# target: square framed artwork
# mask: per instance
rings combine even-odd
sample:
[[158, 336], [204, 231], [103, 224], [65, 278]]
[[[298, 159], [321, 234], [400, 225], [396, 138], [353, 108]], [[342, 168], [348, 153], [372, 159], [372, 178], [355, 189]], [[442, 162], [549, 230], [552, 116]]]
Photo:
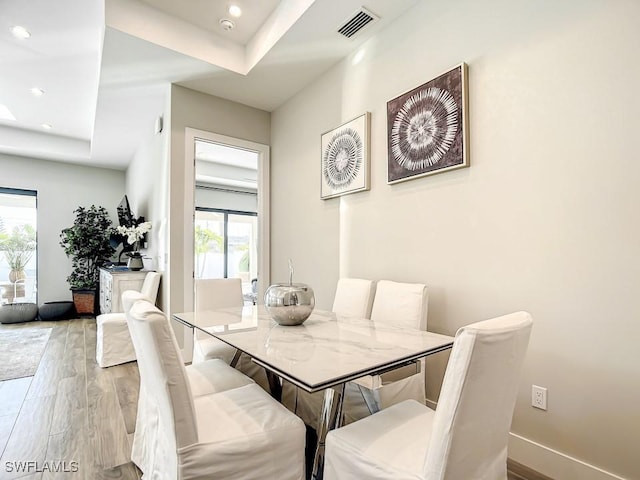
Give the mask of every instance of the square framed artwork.
[[369, 161], [370, 137], [370, 113], [367, 112], [321, 135], [321, 200], [370, 189], [370, 166]]
[[388, 183], [390, 184], [460, 168], [468, 166], [467, 90], [467, 66], [463, 63], [456, 67], [418, 87], [387, 102], [388, 160]]

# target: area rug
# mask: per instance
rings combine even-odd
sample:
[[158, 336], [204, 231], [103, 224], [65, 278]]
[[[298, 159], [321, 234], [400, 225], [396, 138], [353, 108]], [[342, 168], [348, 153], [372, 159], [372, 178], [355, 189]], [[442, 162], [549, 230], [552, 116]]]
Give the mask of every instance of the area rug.
[[0, 329], [0, 381], [31, 376], [35, 374], [51, 333], [52, 328], [42, 328], [34, 327], [32, 328], [6, 328]]

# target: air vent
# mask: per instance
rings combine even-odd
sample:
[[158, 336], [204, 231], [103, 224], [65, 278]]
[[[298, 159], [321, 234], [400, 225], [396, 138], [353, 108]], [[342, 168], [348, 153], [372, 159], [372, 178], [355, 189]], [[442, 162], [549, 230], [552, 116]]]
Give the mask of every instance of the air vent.
[[338, 30], [338, 33], [348, 38], [351, 38], [359, 32], [366, 26], [380, 19], [376, 15], [362, 7], [358, 11], [353, 14], [350, 19], [345, 22]]

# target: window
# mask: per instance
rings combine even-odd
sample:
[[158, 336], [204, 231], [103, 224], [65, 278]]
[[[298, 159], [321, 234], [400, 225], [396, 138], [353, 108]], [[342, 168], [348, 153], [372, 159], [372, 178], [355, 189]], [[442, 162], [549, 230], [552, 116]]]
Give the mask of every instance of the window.
[[251, 280], [257, 277], [257, 213], [213, 209], [197, 207], [195, 215], [194, 247], [195, 257], [195, 278], [241, 278], [243, 285], [243, 293], [248, 294], [251, 290]]
[[22, 302], [37, 303], [37, 195], [36, 191], [7, 188], [0, 188], [0, 303], [18, 303]]

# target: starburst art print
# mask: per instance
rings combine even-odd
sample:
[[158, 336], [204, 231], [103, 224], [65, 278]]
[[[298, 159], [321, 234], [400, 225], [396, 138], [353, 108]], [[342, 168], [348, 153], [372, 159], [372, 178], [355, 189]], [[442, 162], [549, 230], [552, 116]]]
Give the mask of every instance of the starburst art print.
[[322, 135], [321, 140], [322, 155], [321, 160], [321, 198], [324, 199], [369, 189], [369, 114], [368, 112]]
[[388, 183], [393, 183], [444, 171], [468, 166], [466, 147], [467, 142], [466, 115], [466, 64], [461, 65], [418, 87], [392, 100], [387, 103], [388, 135]]

